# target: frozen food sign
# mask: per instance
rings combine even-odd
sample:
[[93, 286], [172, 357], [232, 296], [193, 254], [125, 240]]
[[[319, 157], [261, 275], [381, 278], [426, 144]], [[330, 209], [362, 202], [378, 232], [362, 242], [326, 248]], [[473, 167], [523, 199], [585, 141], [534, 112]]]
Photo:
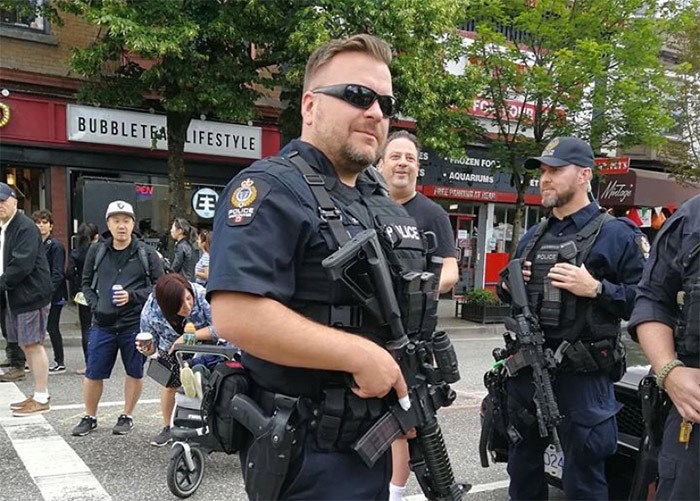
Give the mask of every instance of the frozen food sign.
[[[68, 104], [67, 109], [67, 133], [69, 141], [94, 143], [163, 150], [167, 150], [166, 116], [152, 114]], [[185, 152], [233, 157], [257, 159], [261, 158], [261, 149], [262, 133], [261, 128], [241, 125], [199, 120], [192, 120], [187, 132]]]

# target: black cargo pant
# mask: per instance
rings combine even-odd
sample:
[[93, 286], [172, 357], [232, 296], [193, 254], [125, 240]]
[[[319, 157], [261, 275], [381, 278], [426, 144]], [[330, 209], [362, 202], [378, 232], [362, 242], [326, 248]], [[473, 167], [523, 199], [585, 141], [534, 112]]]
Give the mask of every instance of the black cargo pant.
[[665, 424], [662, 444], [658, 459], [659, 484], [655, 500], [700, 500], [700, 424], [694, 424], [687, 449], [678, 439], [681, 421], [681, 417], [674, 405], [671, 410]]

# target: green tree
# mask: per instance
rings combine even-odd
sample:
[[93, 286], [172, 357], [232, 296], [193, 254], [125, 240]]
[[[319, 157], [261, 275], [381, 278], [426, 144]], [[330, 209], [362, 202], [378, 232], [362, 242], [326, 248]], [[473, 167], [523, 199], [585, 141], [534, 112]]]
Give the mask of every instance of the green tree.
[[674, 31], [668, 43], [669, 47], [676, 52], [679, 62], [673, 69], [676, 75], [677, 93], [672, 105], [677, 122], [674, 128], [669, 131], [676, 137], [665, 147], [665, 152], [671, 160], [670, 165], [672, 171], [681, 182], [700, 184], [700, 2], [694, 1], [680, 9], [674, 17]]
[[511, 173], [517, 196], [513, 238], [508, 248], [512, 254], [519, 238], [525, 191], [537, 172], [527, 172], [523, 166], [523, 158], [538, 154], [553, 136], [571, 134], [590, 140], [597, 153], [603, 148], [641, 144], [657, 145], [662, 139], [661, 134], [670, 124], [665, 97], [670, 89], [659, 59], [664, 22], [654, 15], [654, 3], [643, 0], [550, 0], [527, 2], [519, 0], [465, 2], [463, 21], [475, 27], [476, 36], [465, 44], [463, 58], [481, 73], [480, 94], [490, 103], [486, 110], [490, 118], [490, 126], [481, 129], [482, 140], [490, 143], [500, 161], [501, 168]]
[[476, 73], [471, 71], [465, 75], [453, 75], [446, 70], [445, 63], [458, 58], [461, 47], [461, 40], [457, 28], [464, 0], [322, 0], [308, 3], [290, 16], [291, 33], [284, 55], [283, 97], [289, 104], [282, 113], [281, 128], [286, 139], [295, 137], [300, 133], [299, 106], [306, 60], [315, 48], [332, 39], [359, 33], [371, 33], [388, 42], [394, 50], [392, 69], [394, 80], [394, 92], [400, 103], [401, 117], [415, 120], [422, 143], [443, 151], [450, 151], [466, 145], [474, 134], [475, 126], [473, 118], [461, 111], [471, 106], [477, 87], [470, 84]]
[[[100, 34], [89, 47], [76, 49], [70, 63], [72, 69], [90, 80], [79, 92], [79, 100], [94, 104], [128, 107], [151, 108], [166, 115], [171, 216], [181, 216], [184, 211], [184, 148], [186, 132], [191, 119], [202, 115], [235, 121], [247, 121], [255, 118], [255, 101], [265, 93], [277, 88], [282, 88], [282, 113], [280, 125], [286, 140], [299, 134], [300, 126], [299, 106], [306, 60], [315, 48], [331, 39], [358, 33], [372, 33], [390, 42], [396, 54], [392, 69], [395, 76], [395, 93], [402, 104], [402, 115], [417, 120], [424, 143], [442, 150], [463, 146], [474, 127], [472, 118], [461, 111], [470, 105], [476, 86], [468, 85], [469, 75], [452, 75], [445, 70], [445, 61], [456, 58], [462, 44], [456, 28], [462, 0], [177, 0], [148, 0], [128, 1], [106, 0], [56, 0], [54, 4], [44, 3], [42, 11], [53, 10], [53, 19], [59, 21], [54, 5], [62, 11], [78, 15], [100, 27]], [[0, 0], [6, 2], [26, 4], [26, 0]]]
[[[77, 95], [82, 102], [111, 106], [151, 108], [166, 115], [167, 123], [170, 216], [177, 217], [185, 214], [184, 150], [187, 130], [192, 119], [204, 115], [230, 121], [245, 122], [255, 119], [255, 103], [265, 88], [273, 84], [273, 74], [264, 69], [278, 63], [269, 59], [284, 38], [285, 17], [289, 1], [152, 0], [125, 1], [103, 0], [58, 0], [55, 4], [60, 10], [80, 16], [99, 27], [100, 33], [90, 46], [75, 49], [70, 62], [71, 69], [90, 79]], [[256, 47], [268, 47], [268, 53], [256, 51]]]

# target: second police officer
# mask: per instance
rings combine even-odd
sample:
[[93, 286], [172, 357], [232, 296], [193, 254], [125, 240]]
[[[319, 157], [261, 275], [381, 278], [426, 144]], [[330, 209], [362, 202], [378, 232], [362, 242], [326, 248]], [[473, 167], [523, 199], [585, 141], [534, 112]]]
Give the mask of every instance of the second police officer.
[[[562, 357], [553, 384], [560, 411], [564, 418], [559, 430], [564, 456], [562, 482], [567, 500], [607, 499], [608, 491], [605, 473], [605, 459], [616, 452], [617, 430], [615, 415], [620, 408], [614, 397], [613, 382], [624, 370], [624, 350], [620, 341], [620, 319], [630, 318], [636, 289], [643, 270], [648, 243], [635, 224], [625, 218], [614, 219], [588, 198], [594, 162], [594, 153], [588, 143], [573, 137], [557, 137], [546, 146], [541, 156], [527, 160], [526, 168], [540, 168], [540, 187], [543, 206], [552, 210], [548, 219], [530, 229], [519, 242], [515, 257], [523, 258], [523, 276], [527, 282], [528, 304], [539, 317], [545, 338], [545, 346]], [[515, 500], [547, 499], [548, 490], [544, 472], [544, 454], [550, 438], [541, 438], [538, 431], [533, 398], [532, 374], [526, 367], [506, 381], [509, 420], [520, 436], [519, 442], [511, 445], [508, 452], [509, 496]], [[502, 283], [498, 291], [504, 301], [511, 299]]]
[[656, 500], [700, 500], [700, 263], [700, 194], [688, 201], [666, 221], [655, 241], [642, 280], [639, 284], [635, 307], [629, 325], [630, 335], [637, 337], [655, 372], [658, 386], [668, 394], [673, 404], [665, 423], [658, 463], [659, 484], [656, 495]]
[[[208, 286], [215, 327], [220, 336], [242, 347], [244, 363], [256, 385], [255, 400], [268, 416], [277, 408], [277, 415], [288, 411], [286, 395], [312, 401], [314, 410], [295, 437], [299, 447], [294, 448], [279, 491], [272, 494], [287, 499], [385, 499], [392, 465], [387, 453], [370, 469], [350, 447], [382, 415], [385, 396], [394, 389], [400, 398], [408, 391], [399, 367], [387, 350], [376, 344], [380, 331], [350, 296], [332, 284], [320, 262], [361, 230], [389, 225], [404, 234], [393, 254], [400, 260], [424, 263], [423, 246], [412, 217], [387, 197], [365, 168], [376, 160], [388, 133], [389, 119], [396, 111], [390, 70], [391, 52], [387, 44], [371, 35], [357, 35], [346, 39], [334, 40], [316, 50], [307, 62], [301, 108], [303, 134], [280, 151], [285, 160], [267, 159], [255, 163], [235, 177], [226, 188], [216, 215]], [[241, 459], [247, 492], [254, 498], [260, 494], [252, 451], [243, 449]], [[350, 390], [345, 374], [351, 374], [355, 384]]]

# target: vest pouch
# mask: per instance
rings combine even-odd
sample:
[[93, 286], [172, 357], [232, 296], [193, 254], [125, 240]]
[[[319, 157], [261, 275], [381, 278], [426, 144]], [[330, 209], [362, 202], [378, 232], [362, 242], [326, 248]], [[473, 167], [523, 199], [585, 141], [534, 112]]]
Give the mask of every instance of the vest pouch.
[[408, 335], [418, 332], [420, 330], [423, 313], [423, 293], [421, 290], [421, 273], [415, 272], [406, 272], [400, 278], [400, 288], [398, 297], [404, 329]]
[[618, 381], [624, 373], [626, 368], [624, 347], [617, 346], [609, 340], [602, 340], [590, 344], [588, 347], [593, 358], [598, 365], [600, 372], [609, 374], [614, 381]]
[[540, 324], [547, 327], [559, 327], [562, 303], [562, 290], [554, 286], [549, 278], [545, 278], [543, 285], [543, 293], [539, 313]]

